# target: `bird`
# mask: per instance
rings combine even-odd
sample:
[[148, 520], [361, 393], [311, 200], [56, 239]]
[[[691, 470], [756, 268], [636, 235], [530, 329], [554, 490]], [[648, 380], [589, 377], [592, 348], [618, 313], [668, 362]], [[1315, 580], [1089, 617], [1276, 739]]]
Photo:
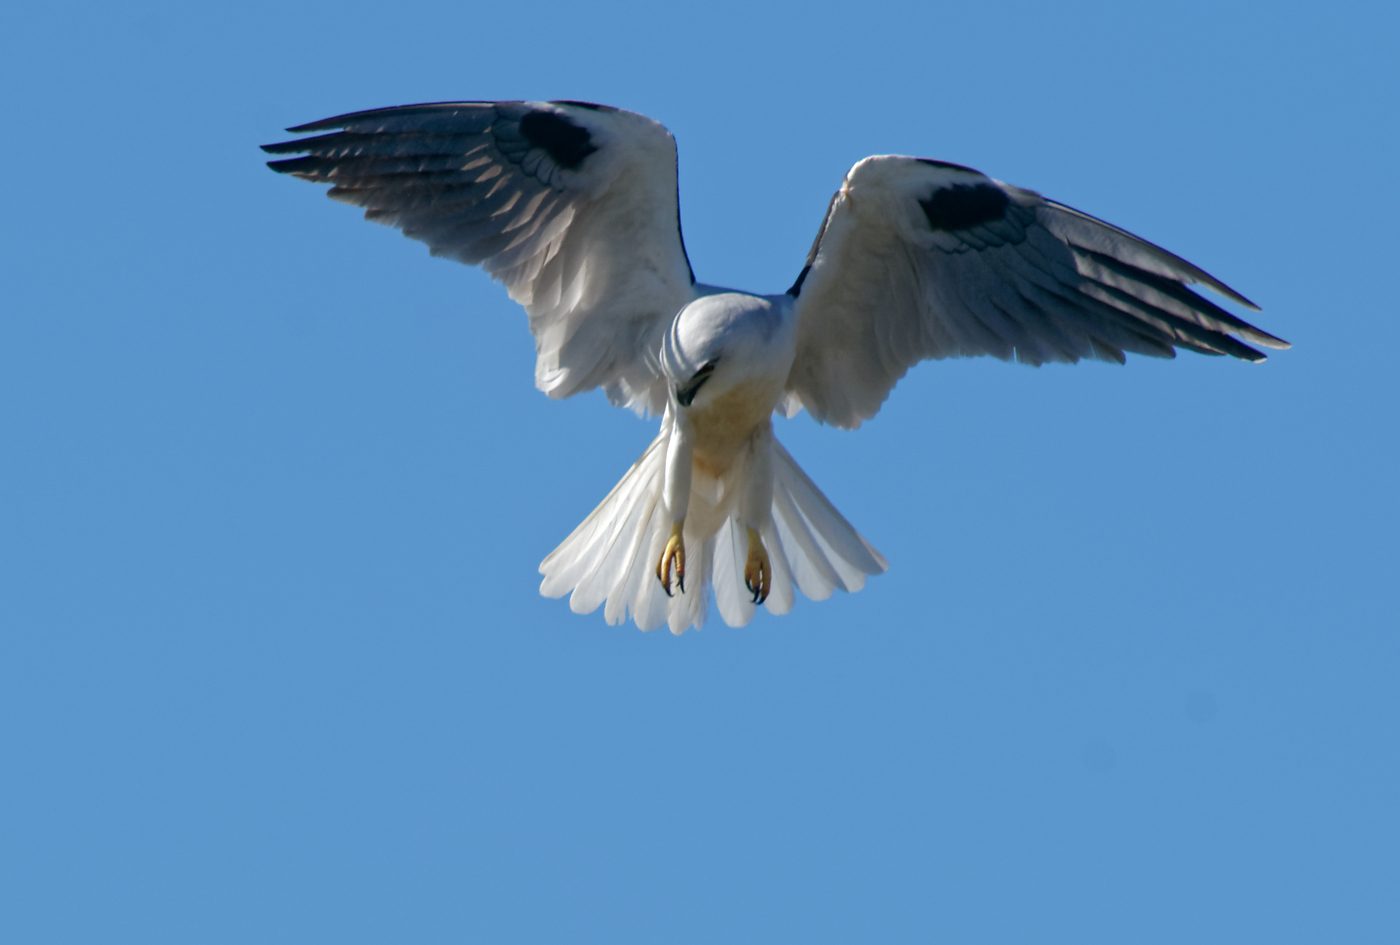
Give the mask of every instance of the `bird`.
[[536, 347], [535, 386], [554, 399], [600, 388], [611, 403], [660, 420], [659, 433], [606, 497], [540, 564], [542, 595], [569, 598], [570, 610], [649, 630], [665, 625], [675, 634], [704, 625], [710, 599], [727, 625], [745, 626], [760, 607], [787, 614], [799, 592], [814, 601], [859, 589], [888, 562], [834, 506], [774, 436], [773, 417], [806, 411], [820, 423], [851, 430], [876, 415], [898, 380], [919, 361], [983, 355], [1029, 365], [1095, 359], [1123, 364], [1127, 354], [1172, 358], [1179, 349], [1258, 362], [1288, 343], [1240, 318], [1191, 286], [1198, 285], [1249, 311], [1258, 305], [1190, 262], [1105, 221], [957, 163], [903, 155], [872, 155], [854, 164], [832, 197], [813, 243], [790, 288], [779, 294], [752, 293], [700, 282], [690, 264], [679, 222], [676, 140], [663, 125], [641, 114], [588, 101], [442, 101], [359, 111], [288, 128], [297, 138], [265, 146], [272, 170], [329, 186], [329, 197], [363, 208], [366, 219], [396, 227], [438, 256], [481, 267], [526, 311]]

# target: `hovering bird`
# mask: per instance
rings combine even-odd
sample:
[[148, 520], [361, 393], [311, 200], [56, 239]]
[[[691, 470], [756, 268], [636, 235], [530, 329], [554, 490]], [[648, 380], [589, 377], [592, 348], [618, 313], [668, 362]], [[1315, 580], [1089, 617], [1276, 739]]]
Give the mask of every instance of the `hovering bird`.
[[1171, 358], [1177, 348], [1262, 362], [1258, 349], [1289, 346], [1187, 287], [1198, 283], [1251, 310], [1258, 307], [1204, 270], [1111, 224], [958, 164], [907, 156], [875, 155], [856, 162], [833, 197], [804, 265], [787, 292], [770, 296], [699, 283], [686, 255], [679, 222], [675, 141], [662, 125], [640, 114], [587, 102], [435, 102], [357, 112], [290, 128], [313, 136], [266, 146], [272, 170], [331, 185], [329, 196], [364, 208], [366, 218], [397, 227], [438, 255], [484, 267], [526, 311], [537, 348], [536, 385], [553, 398], [601, 387], [612, 403], [662, 418], [658, 436], [600, 504], [540, 565], [542, 595], [569, 598], [575, 613], [603, 608], [607, 621], [680, 632], [704, 622], [709, 588], [725, 622], [743, 626], [761, 604], [776, 614], [791, 610], [797, 590], [815, 600], [859, 588], [887, 562], [833, 506], [773, 435], [772, 416], [806, 410], [821, 422], [852, 429], [876, 414], [898, 379], [920, 360], [982, 355], [1034, 365], [1093, 358], [1123, 363], [1126, 352]]

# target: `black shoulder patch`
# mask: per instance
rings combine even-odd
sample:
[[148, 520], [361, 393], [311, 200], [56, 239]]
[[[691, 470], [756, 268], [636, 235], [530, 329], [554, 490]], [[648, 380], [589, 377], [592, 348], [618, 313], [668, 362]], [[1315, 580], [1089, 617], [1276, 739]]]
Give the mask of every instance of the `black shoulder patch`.
[[919, 201], [931, 228], [944, 231], [965, 229], [1004, 218], [1010, 200], [1004, 191], [992, 184], [960, 184], [939, 188], [928, 198]]
[[520, 132], [530, 145], [544, 150], [555, 163], [561, 167], [572, 170], [577, 169], [588, 156], [598, 150], [592, 143], [588, 130], [555, 113], [543, 111], [530, 111], [520, 121]]

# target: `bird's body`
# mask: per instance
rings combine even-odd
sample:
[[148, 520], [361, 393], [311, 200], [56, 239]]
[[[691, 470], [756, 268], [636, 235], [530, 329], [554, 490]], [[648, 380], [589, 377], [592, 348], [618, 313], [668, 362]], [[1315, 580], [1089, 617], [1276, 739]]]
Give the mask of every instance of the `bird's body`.
[[795, 334], [790, 302], [786, 297], [759, 297], [736, 292], [724, 292], [702, 296], [678, 312], [662, 350], [661, 367], [676, 397], [672, 414], [677, 443], [690, 451], [696, 469], [713, 476], [723, 475], [760, 433], [771, 430], [771, 416], [785, 395], [785, 387], [795, 351]]
[[792, 299], [788, 296], [762, 296], [700, 286], [697, 297], [676, 313], [659, 351], [659, 366], [669, 394], [656, 439], [599, 507], [541, 564], [543, 594], [569, 596], [574, 610], [588, 613], [603, 604], [610, 623], [630, 617], [644, 630], [666, 622], [675, 633], [703, 622], [710, 584], [722, 617], [733, 626], [746, 623], [760, 603], [781, 614], [792, 606], [794, 585], [812, 599], [823, 599], [837, 589], [859, 590], [867, 576], [885, 570], [885, 562], [804, 475], [773, 435], [772, 417], [788, 397], [786, 387], [796, 349]]
[[836, 193], [802, 270], [786, 294], [757, 296], [698, 283], [679, 235], [674, 141], [661, 125], [630, 112], [578, 102], [469, 102], [400, 107], [350, 114], [291, 130], [330, 132], [266, 148], [305, 156], [271, 162], [274, 169], [333, 184], [331, 195], [366, 208], [367, 217], [398, 226], [439, 254], [487, 268], [527, 310], [537, 347], [536, 384], [553, 397], [601, 387], [613, 402], [662, 417], [657, 438], [592, 514], [541, 564], [543, 594], [569, 597], [573, 609], [678, 632], [704, 621], [708, 586], [726, 623], [743, 625], [760, 604], [779, 614], [791, 608], [797, 590], [814, 599], [858, 588], [887, 565], [805, 475], [773, 435], [772, 415], [806, 409], [823, 422], [852, 428], [874, 415], [901, 375], [920, 359], [986, 354], [1033, 364], [1090, 357], [1122, 362], [1125, 352], [1171, 357], [1176, 347], [1263, 361], [1241, 338], [1272, 348], [1287, 344], [1186, 288], [1196, 281], [1248, 307], [1249, 301], [1192, 264], [1102, 221], [958, 165], [910, 157], [875, 156], [856, 163]]

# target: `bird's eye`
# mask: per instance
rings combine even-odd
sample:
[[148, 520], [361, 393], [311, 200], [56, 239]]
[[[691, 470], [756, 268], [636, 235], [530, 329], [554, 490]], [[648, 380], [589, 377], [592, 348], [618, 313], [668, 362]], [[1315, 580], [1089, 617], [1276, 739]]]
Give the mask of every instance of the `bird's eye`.
[[718, 360], [713, 360], [703, 365], [685, 384], [676, 386], [675, 392], [677, 400], [681, 406], [686, 407], [690, 406], [699, 390], [713, 373]]

